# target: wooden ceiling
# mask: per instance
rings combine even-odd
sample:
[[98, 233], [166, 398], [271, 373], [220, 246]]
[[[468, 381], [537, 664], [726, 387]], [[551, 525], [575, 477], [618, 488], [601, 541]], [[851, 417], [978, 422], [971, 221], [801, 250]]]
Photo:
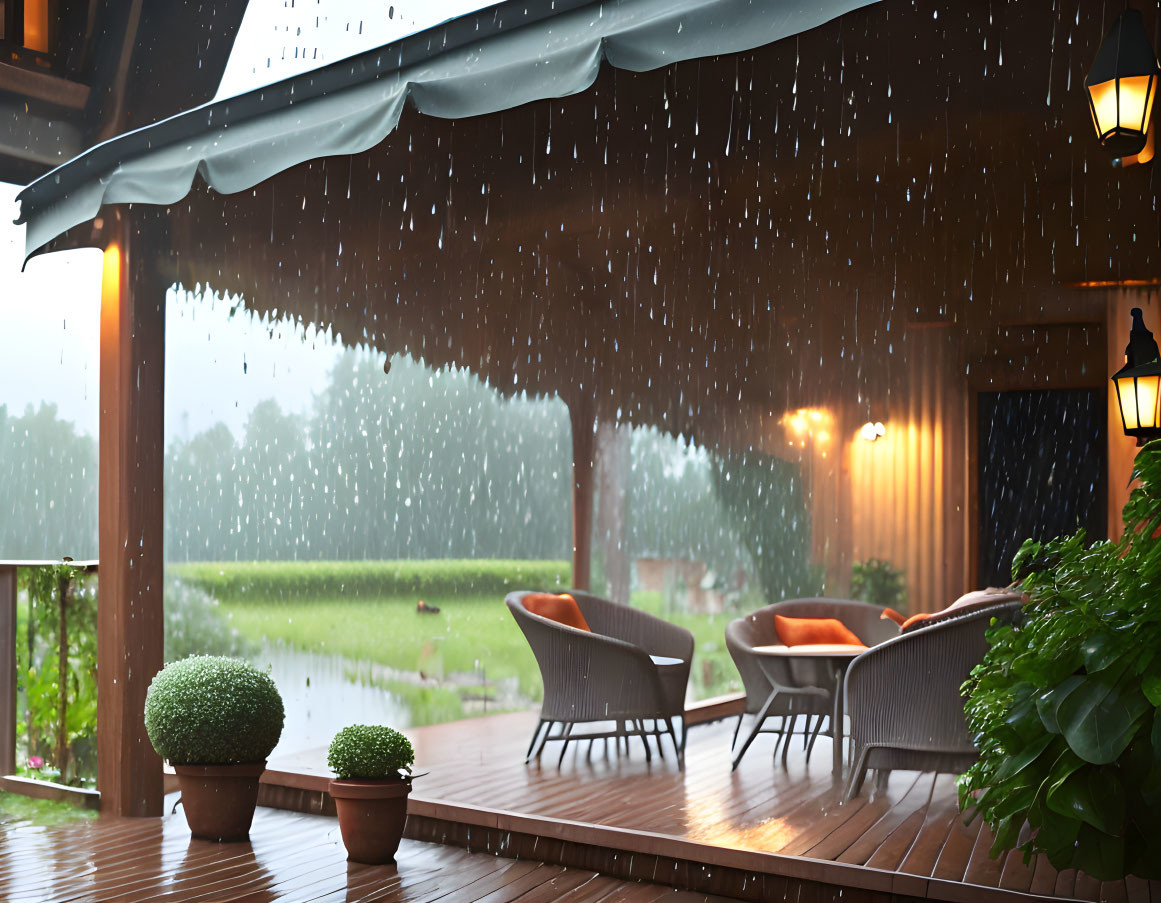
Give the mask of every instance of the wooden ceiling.
[[[388, 139], [366, 153], [304, 164], [239, 195], [217, 196], [201, 184], [170, 212], [173, 277], [243, 296], [249, 310], [284, 313], [340, 331], [344, 340], [473, 370], [501, 390], [596, 398], [599, 414], [709, 438], [734, 416], [777, 416], [784, 410], [843, 399], [859, 405], [899, 380], [907, 335], [934, 328], [951, 368], [997, 359], [1036, 370], [1035, 342], [1070, 324], [1103, 323], [1107, 293], [1069, 287], [1077, 282], [1161, 277], [1152, 165], [1117, 169], [1094, 141], [1080, 83], [1116, 10], [1088, 1], [1065, 9], [1047, 0], [984, 4], [918, 3], [884, 0], [798, 37], [753, 51], [636, 74], [604, 68], [592, 90], [468, 120], [446, 121], [408, 112]], [[1066, 358], [1103, 367], [1103, 338], [1096, 348], [1067, 350]]]

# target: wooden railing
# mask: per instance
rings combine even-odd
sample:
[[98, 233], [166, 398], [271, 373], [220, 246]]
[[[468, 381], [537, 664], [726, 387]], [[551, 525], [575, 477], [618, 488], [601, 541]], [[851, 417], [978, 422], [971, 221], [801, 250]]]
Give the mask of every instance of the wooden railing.
[[[17, 713], [17, 656], [16, 645], [17, 623], [17, 598], [18, 572], [20, 568], [38, 567], [58, 565], [61, 561], [43, 560], [0, 560], [0, 778], [14, 775], [16, 768]], [[98, 569], [98, 561], [70, 561], [72, 566], [84, 572], [95, 573]], [[4, 789], [14, 789], [5, 782]]]

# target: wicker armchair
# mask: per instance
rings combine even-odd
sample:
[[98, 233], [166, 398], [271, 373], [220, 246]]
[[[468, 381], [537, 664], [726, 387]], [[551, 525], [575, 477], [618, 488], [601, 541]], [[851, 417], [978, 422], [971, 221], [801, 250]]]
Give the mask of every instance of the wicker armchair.
[[940, 617], [927, 626], [913, 628], [865, 652], [852, 662], [847, 672], [845, 690], [852, 745], [852, 765], [846, 789], [846, 800], [859, 793], [868, 768], [878, 769], [882, 775], [892, 769], [961, 772], [973, 763], [978, 755], [966, 726], [961, 686], [987, 651], [985, 632], [993, 618], [1011, 619], [1020, 611], [1021, 601], [1008, 596], [1006, 601]]
[[[648, 736], [653, 735], [661, 753], [661, 735], [669, 733], [682, 767], [684, 763], [685, 735], [685, 697], [695, 643], [691, 632], [637, 609], [615, 603], [581, 591], [570, 590], [592, 632], [575, 629], [531, 613], [522, 604], [523, 592], [510, 593], [505, 603], [528, 640], [540, 668], [544, 689], [540, 718], [525, 760], [540, 756], [547, 741], [563, 741], [559, 762], [571, 741], [614, 737], [618, 740], [638, 735], [644, 743], [647, 758], [651, 758]], [[611, 731], [574, 733], [576, 724], [613, 723]], [[650, 655], [680, 660], [674, 664], [656, 665]], [[681, 721], [681, 738], [677, 737], [672, 722], [675, 718]], [[553, 726], [559, 725], [559, 733], [552, 734]]]
[[[746, 693], [745, 708], [737, 723], [731, 748], [736, 745], [742, 721], [749, 714], [757, 719], [732, 764], [735, 770], [758, 733], [778, 733], [784, 762], [799, 716], [806, 716], [805, 733], [809, 735], [808, 759], [824, 719], [832, 714], [832, 692], [822, 674], [812, 680], [807, 662], [767, 663], [777, 680], [776, 695], [771, 699], [771, 681], [751, 650], [755, 647], [780, 644], [774, 625], [774, 614], [792, 617], [838, 618], [870, 647], [899, 634], [895, 622], [881, 619], [882, 607], [859, 601], [822, 598], [802, 598], [768, 605], [743, 618], [732, 621], [726, 628], [726, 644], [742, 679]], [[770, 730], [764, 725], [772, 717], [779, 717], [779, 724]]]

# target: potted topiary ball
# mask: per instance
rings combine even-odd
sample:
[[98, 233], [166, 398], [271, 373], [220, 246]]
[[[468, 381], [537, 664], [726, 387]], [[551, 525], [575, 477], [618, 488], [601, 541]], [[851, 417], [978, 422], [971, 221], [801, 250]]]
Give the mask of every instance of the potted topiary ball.
[[186, 818], [194, 837], [216, 841], [246, 841], [257, 801], [259, 780], [268, 756], [279, 740], [285, 716], [281, 696], [269, 675], [240, 660], [211, 656], [193, 656], [168, 665], [153, 678], [145, 702], [145, 725], [154, 749], [175, 768], [179, 781]]
[[333, 739], [328, 751], [328, 765], [336, 775], [328, 790], [335, 801], [343, 841], [351, 861], [372, 864], [392, 864], [404, 830], [414, 752], [410, 741], [400, 732], [384, 726], [352, 725], [341, 730]]

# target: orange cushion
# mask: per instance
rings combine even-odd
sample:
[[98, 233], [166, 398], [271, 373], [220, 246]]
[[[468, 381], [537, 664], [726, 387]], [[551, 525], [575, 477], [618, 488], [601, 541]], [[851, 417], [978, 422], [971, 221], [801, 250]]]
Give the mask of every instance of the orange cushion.
[[781, 643], [787, 646], [823, 644], [839, 644], [865, 646], [863, 642], [839, 620], [834, 618], [796, 618], [774, 614], [776, 632]]
[[1027, 602], [1027, 596], [1018, 590], [991, 588], [967, 593], [940, 612], [914, 615], [903, 622], [900, 627], [901, 633], [913, 626], [925, 626], [921, 622], [931, 619], [945, 620], [952, 617], [968, 613], [973, 610], [1011, 601]]
[[568, 594], [528, 593], [522, 597], [523, 606], [532, 613], [568, 626], [591, 632], [590, 628], [574, 598]]
[[905, 623], [906, 619], [903, 615], [891, 608], [885, 607], [880, 616], [880, 620], [887, 619], [891, 620], [901, 626]]
[[906, 618], [900, 625], [900, 630], [901, 632], [922, 621], [929, 619], [932, 615], [929, 613], [919, 613]]

